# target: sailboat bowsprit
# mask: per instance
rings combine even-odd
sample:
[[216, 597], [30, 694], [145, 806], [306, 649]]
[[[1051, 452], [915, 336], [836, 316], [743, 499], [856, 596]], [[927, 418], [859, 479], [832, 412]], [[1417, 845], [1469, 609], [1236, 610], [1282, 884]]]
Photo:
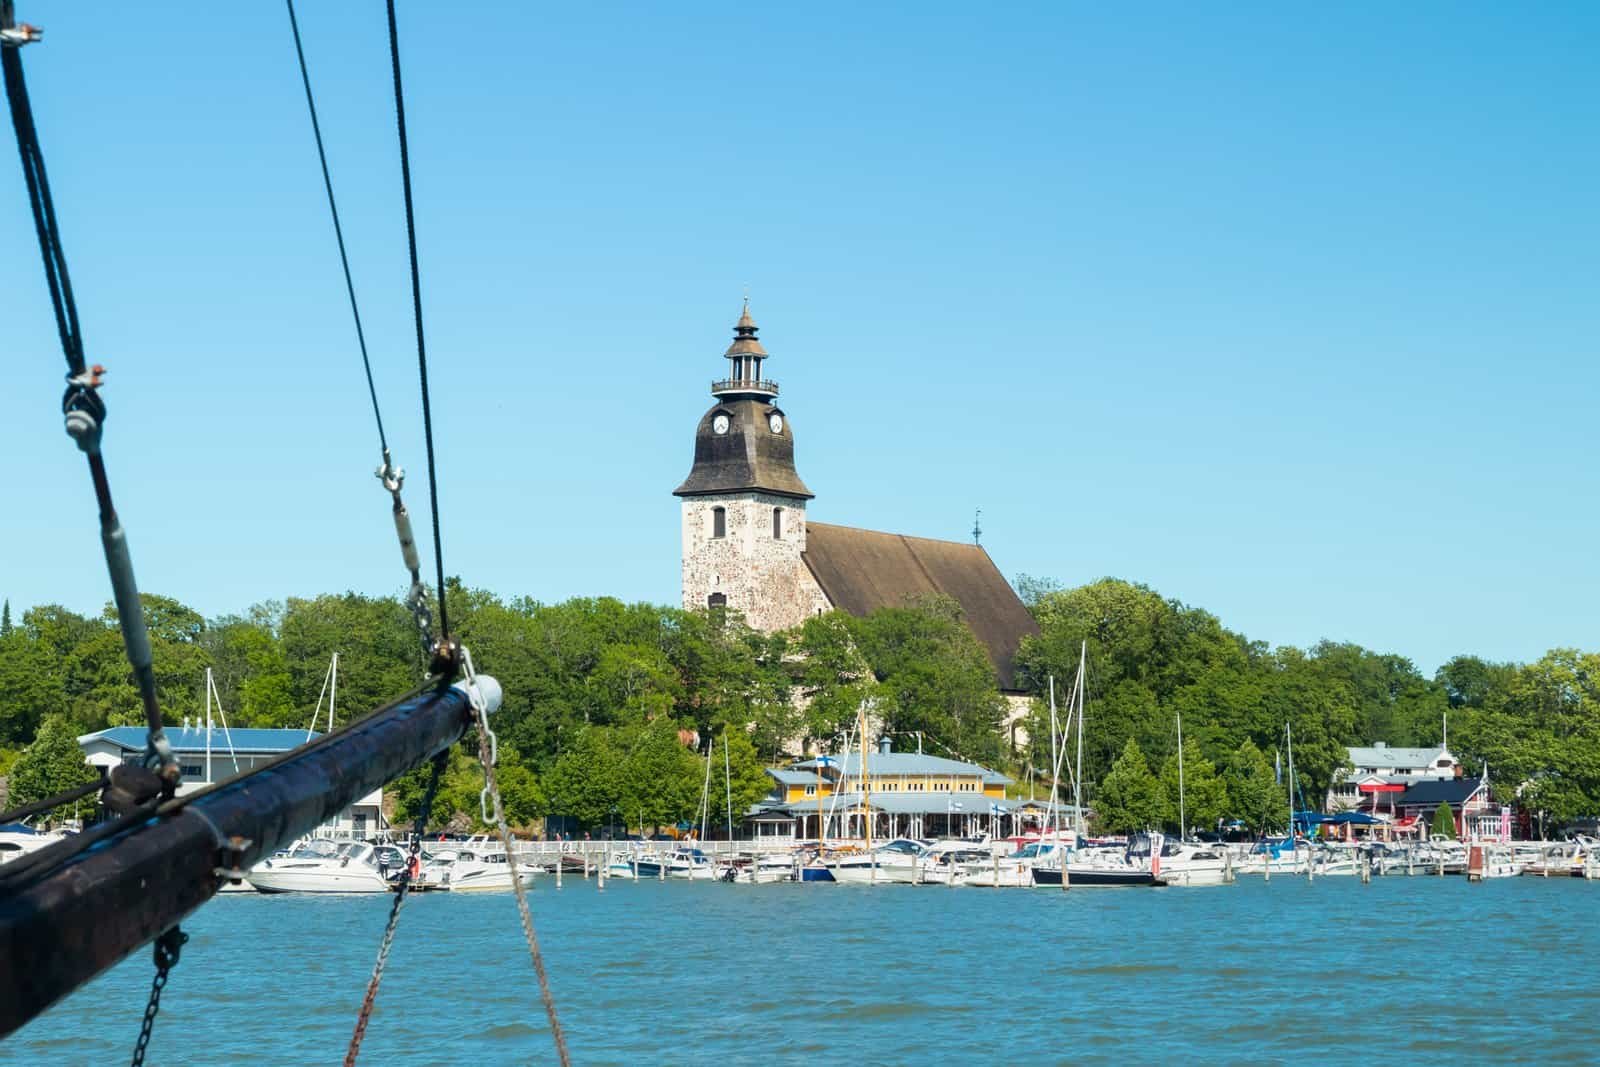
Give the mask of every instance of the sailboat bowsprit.
[[[469, 683], [431, 685], [251, 772], [162, 805], [154, 817], [74, 855], [72, 839], [44, 849], [14, 883], [0, 883], [0, 1035], [9, 1034], [67, 994], [174, 925], [216, 894], [229, 873], [242, 871], [333, 816], [354, 801], [454, 744], [474, 718]], [[491, 711], [498, 707], [501, 689], [486, 675], [474, 680]]]

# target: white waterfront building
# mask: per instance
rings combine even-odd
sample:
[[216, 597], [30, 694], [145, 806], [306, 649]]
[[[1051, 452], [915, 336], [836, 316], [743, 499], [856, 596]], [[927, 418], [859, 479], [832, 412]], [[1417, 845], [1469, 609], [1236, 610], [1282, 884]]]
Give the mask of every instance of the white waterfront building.
[[[213, 728], [186, 725], [165, 730], [183, 773], [177, 791], [180, 796], [263, 765], [321, 735], [301, 729]], [[149, 732], [143, 727], [119, 726], [77, 737], [88, 764], [97, 768], [109, 768], [121, 763], [137, 763], [144, 757]], [[383, 795], [381, 788], [364, 797], [316, 831], [321, 836], [364, 838], [387, 827], [382, 814]]]
[[1356, 809], [1372, 810], [1386, 807], [1384, 794], [1401, 794], [1412, 785], [1419, 782], [1461, 778], [1462, 768], [1456, 757], [1444, 745], [1428, 747], [1394, 747], [1380, 741], [1371, 746], [1352, 746], [1347, 748], [1350, 767], [1336, 777], [1329, 790], [1325, 810], [1332, 812]]

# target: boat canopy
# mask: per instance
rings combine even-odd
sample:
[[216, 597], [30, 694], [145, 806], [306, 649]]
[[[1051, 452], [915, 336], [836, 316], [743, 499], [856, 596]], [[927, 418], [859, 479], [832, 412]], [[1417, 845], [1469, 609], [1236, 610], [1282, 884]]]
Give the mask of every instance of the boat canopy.
[[1367, 813], [1355, 811], [1347, 811], [1323, 818], [1322, 822], [1326, 824], [1345, 825], [1369, 825], [1382, 823], [1385, 821]]

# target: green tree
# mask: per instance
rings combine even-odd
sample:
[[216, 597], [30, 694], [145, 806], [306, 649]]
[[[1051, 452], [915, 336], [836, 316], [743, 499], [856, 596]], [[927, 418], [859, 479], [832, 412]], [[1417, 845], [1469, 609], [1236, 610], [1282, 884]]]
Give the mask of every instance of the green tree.
[[1275, 782], [1273, 767], [1253, 742], [1247, 739], [1228, 756], [1221, 775], [1227, 792], [1228, 813], [1243, 822], [1252, 833], [1260, 833], [1269, 827], [1286, 825], [1286, 795]]
[[[65, 791], [77, 785], [92, 781], [97, 777], [95, 770], [86, 763], [83, 751], [78, 746], [74, 729], [66, 717], [55, 715], [46, 718], [41, 724], [36, 738], [17, 758], [9, 774], [9, 803], [14, 806], [32, 803]], [[43, 818], [49, 820], [58, 820], [72, 815], [73, 807], [69, 805], [50, 810]]]
[[896, 735], [923, 734], [967, 759], [994, 767], [1003, 757], [1000, 727], [1005, 708], [987, 652], [965, 624], [958, 603], [949, 597], [930, 597], [902, 607], [882, 608], [853, 623], [857, 642], [878, 684], [873, 697], [886, 732]]
[[1178, 826], [1180, 834], [1186, 834], [1189, 827], [1199, 827], [1209, 830], [1228, 814], [1227, 788], [1211, 761], [1205, 758], [1197, 742], [1186, 739], [1183, 748], [1182, 800], [1188, 828], [1179, 824], [1180, 783], [1177, 752], [1165, 760], [1160, 777], [1167, 803], [1164, 821], [1167, 826]]
[[[620, 809], [626, 821], [636, 817], [649, 826], [656, 827], [692, 820], [699, 810], [705, 779], [705, 762], [686, 746], [677, 726], [669, 719], [660, 719], [625, 731], [624, 742], [627, 746], [621, 774]], [[586, 824], [597, 821], [585, 818]]]
[[[603, 824], [614, 810], [618, 810], [623, 797], [623, 754], [619, 751], [614, 729], [606, 727], [588, 726], [578, 730], [570, 746], [556, 759], [545, 777], [544, 785], [548, 796], [551, 814], [575, 817], [581, 824], [591, 826]], [[624, 813], [625, 819], [631, 819], [635, 813], [630, 810]]]
[[856, 644], [852, 619], [846, 613], [835, 611], [811, 617], [800, 627], [794, 643], [799, 656], [796, 666], [798, 690], [804, 702], [805, 714], [802, 740], [826, 745], [841, 738], [854, 724], [863, 701], [874, 692], [877, 683], [872, 669]]
[[[728, 729], [721, 740], [727, 745], [724, 779], [724, 809], [727, 804], [727, 795], [731, 792], [732, 811], [735, 827], [750, 807], [769, 794], [773, 784], [750, 736], [745, 730]], [[713, 779], [716, 770], [714, 757], [713, 762]]]
[[1457, 834], [1451, 807], [1448, 803], [1441, 803], [1434, 811], [1430, 827], [1430, 837], [1436, 837], [1446, 839], [1455, 839]]
[[1161, 825], [1167, 806], [1167, 797], [1161, 783], [1150, 771], [1144, 755], [1135, 740], [1130, 738], [1109, 772], [1102, 780], [1093, 800], [1093, 807], [1099, 827], [1107, 832], [1130, 832], [1153, 828]]

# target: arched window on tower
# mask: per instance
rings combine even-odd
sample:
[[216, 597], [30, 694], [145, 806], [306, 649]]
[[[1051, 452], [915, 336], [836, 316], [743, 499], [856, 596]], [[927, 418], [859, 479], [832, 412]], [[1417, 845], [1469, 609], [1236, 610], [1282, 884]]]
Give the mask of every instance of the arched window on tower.
[[774, 539], [781, 539], [783, 535], [783, 509], [775, 506], [772, 510], [772, 535]]
[[726, 534], [726, 509], [720, 506], [712, 508], [712, 538], [724, 538]]

